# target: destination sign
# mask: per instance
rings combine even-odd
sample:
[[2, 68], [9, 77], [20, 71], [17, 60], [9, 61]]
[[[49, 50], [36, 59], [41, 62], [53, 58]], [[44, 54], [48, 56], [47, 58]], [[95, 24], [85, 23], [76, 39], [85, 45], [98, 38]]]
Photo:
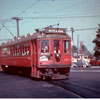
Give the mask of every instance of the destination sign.
[[48, 33], [65, 33], [66, 31], [66, 29], [64, 28], [47, 28], [44, 30]]

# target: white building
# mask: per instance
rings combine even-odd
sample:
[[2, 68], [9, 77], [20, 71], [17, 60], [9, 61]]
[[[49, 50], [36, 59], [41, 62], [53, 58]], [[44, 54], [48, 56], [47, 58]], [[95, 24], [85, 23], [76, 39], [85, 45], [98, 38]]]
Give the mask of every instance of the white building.
[[90, 61], [90, 60], [87, 55], [81, 54], [83, 55], [79, 54], [78, 58], [76, 57], [72, 57], [72, 62], [77, 62], [77, 60], [79, 61], [83, 60], [81, 61], [85, 61], [89, 63]]

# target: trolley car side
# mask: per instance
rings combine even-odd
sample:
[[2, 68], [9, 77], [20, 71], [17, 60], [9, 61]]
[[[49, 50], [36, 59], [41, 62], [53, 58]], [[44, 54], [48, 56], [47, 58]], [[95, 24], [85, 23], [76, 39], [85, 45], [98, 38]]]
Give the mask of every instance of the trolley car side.
[[[66, 33], [66, 29], [64, 28], [46, 28], [42, 31], [39, 31], [31, 35], [28, 34], [26, 37], [19, 37], [15, 40], [8, 41], [7, 43], [1, 45], [0, 48], [0, 64], [4, 70], [5, 71], [9, 71], [9, 70], [14, 68], [20, 70], [25, 70], [23, 69], [29, 70], [31, 77], [42, 78], [50, 77], [53, 79], [66, 79], [67, 75], [68, 77], [70, 73], [71, 61], [71, 40], [70, 36]], [[14, 70], [13, 70], [11, 71], [16, 71]]]

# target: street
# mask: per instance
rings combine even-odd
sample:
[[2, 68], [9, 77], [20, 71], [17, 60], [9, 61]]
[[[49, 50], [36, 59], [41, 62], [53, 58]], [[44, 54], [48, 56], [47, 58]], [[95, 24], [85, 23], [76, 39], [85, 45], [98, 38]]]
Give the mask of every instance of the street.
[[71, 74], [69, 78], [70, 79], [64, 80], [45, 81], [33, 79], [29, 78], [31, 77], [21, 76], [23, 75], [6, 74], [2, 71], [0, 71], [0, 98], [100, 98], [100, 68], [98, 67], [93, 67], [89, 68], [72, 68], [71, 70]]

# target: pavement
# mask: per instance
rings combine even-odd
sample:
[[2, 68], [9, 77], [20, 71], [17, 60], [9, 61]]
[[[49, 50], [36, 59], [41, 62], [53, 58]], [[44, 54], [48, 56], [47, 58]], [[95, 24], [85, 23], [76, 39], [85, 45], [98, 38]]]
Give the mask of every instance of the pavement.
[[74, 72], [100, 72], [100, 66], [90, 66], [92, 67], [82, 68], [71, 68], [71, 70], [69, 71]]
[[[73, 94], [72, 93], [71, 91], [75, 91], [74, 93], [76, 93], [82, 95], [82, 97], [86, 98], [87, 97], [100, 97], [100, 92], [98, 92], [100, 89], [100, 73], [95, 71], [100, 71], [100, 66], [91, 66], [93, 67], [85, 68], [71, 68], [71, 75], [69, 79], [64, 81], [67, 82], [62, 85], [68, 89], [65, 89], [58, 86], [54, 85], [49, 82], [44, 81], [40, 80], [30, 79], [29, 77], [25, 77], [20, 75], [6, 74], [4, 72], [0, 72], [0, 98], [76, 98], [77, 96]], [[0, 69], [1, 70], [2, 70], [1, 66]], [[76, 86], [78, 83], [78, 87]], [[58, 82], [60, 81], [59, 79]], [[72, 90], [70, 91], [68, 90]]]
[[0, 98], [77, 98], [77, 96], [73, 94], [72, 94], [68, 91], [66, 91], [66, 90], [62, 88], [49, 83], [49, 82], [44, 81], [40, 80], [31, 79], [28, 77], [26, 77], [18, 75], [6, 74], [2, 72], [0, 72]]
[[91, 68], [100, 68], [100, 66], [91, 66]]

